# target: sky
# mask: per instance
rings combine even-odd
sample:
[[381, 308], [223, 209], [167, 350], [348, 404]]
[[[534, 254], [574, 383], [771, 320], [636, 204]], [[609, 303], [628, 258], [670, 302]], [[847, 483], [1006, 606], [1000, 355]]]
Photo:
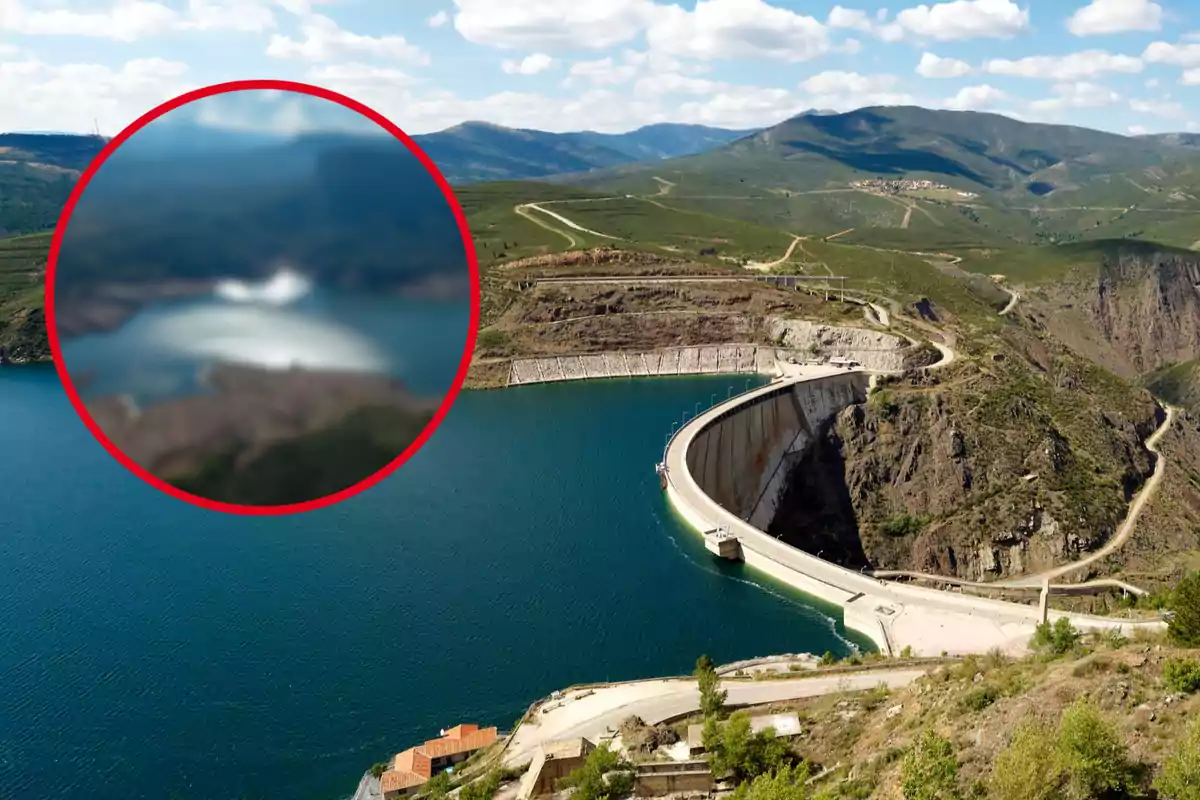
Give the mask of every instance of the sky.
[[742, 129], [771, 125], [810, 108], [844, 111], [870, 105], [906, 105], [995, 112], [1030, 121], [1076, 124], [1126, 134], [1200, 130], [1200, 4], [1192, 0], [1036, 0], [958, 0], [911, 5], [838, 5], [795, 0], [20, 0], [0, 0], [0, 130], [88, 131], [97, 126], [110, 136], [156, 105], [189, 89], [233, 79], [276, 78], [318, 84], [364, 102], [410, 134], [433, 132], [469, 120], [552, 131], [587, 130], [618, 132], [657, 122], [695, 123]]

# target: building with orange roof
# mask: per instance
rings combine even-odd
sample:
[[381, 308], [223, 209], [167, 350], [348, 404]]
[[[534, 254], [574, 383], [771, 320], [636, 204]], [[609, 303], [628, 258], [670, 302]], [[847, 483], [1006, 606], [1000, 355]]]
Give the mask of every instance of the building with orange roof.
[[497, 728], [493, 727], [481, 729], [476, 724], [461, 724], [443, 732], [442, 736], [396, 754], [380, 778], [384, 800], [392, 800], [414, 794], [432, 777], [469, 758], [472, 754], [493, 744], [498, 738]]

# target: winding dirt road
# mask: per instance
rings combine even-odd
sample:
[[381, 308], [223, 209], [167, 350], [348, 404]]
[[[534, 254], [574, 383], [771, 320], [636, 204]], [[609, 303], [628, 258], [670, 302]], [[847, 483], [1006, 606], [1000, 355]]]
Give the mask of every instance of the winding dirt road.
[[1166, 405], [1166, 416], [1160, 427], [1145, 441], [1145, 448], [1156, 456], [1153, 473], [1131, 503], [1125, 518], [1114, 537], [1100, 549], [1077, 561], [1040, 573], [996, 582], [996, 586], [1023, 586], [1040, 585], [1082, 569], [1104, 558], [1120, 549], [1133, 534], [1137, 522], [1147, 503], [1157, 491], [1165, 470], [1166, 460], [1159, 452], [1158, 445], [1174, 421], [1178, 409]]

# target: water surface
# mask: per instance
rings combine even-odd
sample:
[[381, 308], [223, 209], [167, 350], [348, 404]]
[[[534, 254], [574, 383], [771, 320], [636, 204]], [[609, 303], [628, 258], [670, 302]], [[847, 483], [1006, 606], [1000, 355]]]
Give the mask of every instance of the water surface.
[[338, 506], [284, 519], [226, 516], [177, 501], [142, 483], [105, 453], [74, 415], [51, 368], [6, 368], [0, 379], [0, 798], [87, 797], [91, 800], [131, 798], [325, 800], [348, 796], [366, 767], [461, 720], [509, 727], [531, 701], [567, 684], [688, 672], [700, 652], [725, 661], [785, 651], [849, 652], [843, 632], [805, 600], [736, 565], [715, 561], [669, 511], [653, 471], [673, 419], [745, 380], [710, 377], [599, 381], [464, 394], [427, 446], [390, 480]]

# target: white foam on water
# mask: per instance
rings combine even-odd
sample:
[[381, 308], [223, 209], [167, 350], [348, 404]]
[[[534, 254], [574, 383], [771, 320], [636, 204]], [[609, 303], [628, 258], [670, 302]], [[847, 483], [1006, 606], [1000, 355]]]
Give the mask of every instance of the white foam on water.
[[158, 349], [170, 354], [276, 369], [299, 368], [365, 372], [386, 372], [389, 368], [388, 358], [373, 342], [352, 330], [325, 320], [317, 320], [288, 309], [261, 305], [239, 304], [188, 309], [167, 315], [153, 321], [146, 332]]
[[231, 302], [261, 304], [276, 306], [288, 305], [308, 295], [312, 290], [312, 282], [299, 273], [287, 267], [278, 270], [269, 279], [258, 283], [232, 279], [220, 280], [213, 290], [217, 297]]

